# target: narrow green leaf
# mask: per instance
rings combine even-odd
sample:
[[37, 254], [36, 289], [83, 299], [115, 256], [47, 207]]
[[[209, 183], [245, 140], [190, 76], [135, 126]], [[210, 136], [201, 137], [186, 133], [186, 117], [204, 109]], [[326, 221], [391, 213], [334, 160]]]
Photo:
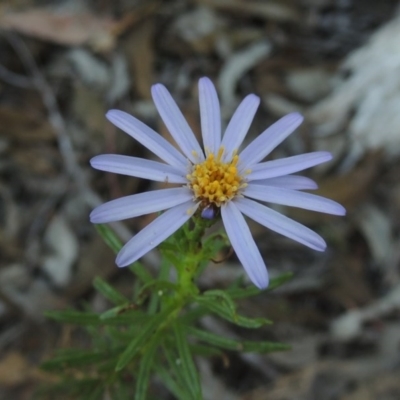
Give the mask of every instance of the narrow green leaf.
[[227, 237], [225, 233], [221, 232], [217, 232], [207, 237], [203, 242], [203, 249], [202, 249], [204, 256], [208, 259], [216, 257], [219, 252], [224, 248], [225, 248], [230, 245]]
[[[96, 229], [102, 237], [106, 244], [116, 253], [120, 251], [123, 246], [122, 242], [117, 236], [113, 230], [106, 225], [102, 224], [96, 224]], [[146, 282], [152, 279], [151, 275], [140, 262], [136, 262], [128, 267], [142, 282]]]
[[108, 319], [117, 317], [123, 313], [128, 312], [130, 312], [130, 315], [132, 315], [132, 311], [137, 310], [138, 306], [134, 304], [130, 303], [126, 303], [108, 310], [104, 312], [100, 315], [100, 319], [103, 321]]
[[175, 291], [177, 287], [176, 285], [172, 283], [167, 281], [153, 280], [153, 281], [149, 282], [142, 287], [137, 296], [137, 301], [138, 303], [142, 303], [148, 296], [151, 292], [154, 292], [159, 293], [161, 290], [161, 296], [164, 291]]
[[107, 311], [101, 315], [101, 320], [102, 324], [106, 326], [110, 325], [111, 326], [126, 325], [131, 326], [134, 324], [140, 324], [144, 322], [150, 318], [149, 316], [141, 311], [137, 310], [138, 311], [134, 311], [128, 310], [130, 311], [123, 311], [119, 314], [112, 315], [113, 313], [107, 315]]
[[176, 381], [176, 385], [183, 391], [186, 393], [186, 397], [183, 398], [186, 400], [197, 400], [193, 393], [192, 388], [188, 386], [187, 381], [183, 375], [181, 369], [182, 371], [182, 360], [179, 355], [175, 346], [175, 340], [174, 342], [164, 343], [163, 350], [167, 360], [171, 377]]
[[160, 300], [163, 294], [164, 293], [152, 293], [148, 302], [147, 309], [147, 313], [150, 315], [155, 315], [159, 307]]
[[[134, 393], [131, 382], [130, 383], [128, 379], [121, 381], [117, 382], [113, 385], [108, 387], [109, 393], [109, 399], [116, 400], [132, 400], [134, 395]], [[103, 400], [107, 400], [105, 399], [103, 398]]]
[[102, 323], [100, 319], [98, 314], [90, 312], [84, 312], [72, 310], [66, 310], [64, 311], [47, 311], [44, 313], [46, 317], [60, 322], [79, 325], [101, 325]]
[[215, 356], [221, 356], [222, 352], [221, 350], [214, 347], [208, 346], [210, 345], [194, 344], [190, 344], [190, 349], [192, 354], [194, 354], [202, 356], [208, 358]]
[[265, 353], [275, 351], [282, 351], [289, 350], [290, 346], [286, 344], [277, 342], [270, 342], [264, 341], [260, 342], [246, 341], [240, 341], [224, 337], [192, 327], [188, 327], [187, 332], [195, 337], [200, 340], [215, 346], [230, 350], [233, 350], [245, 352], [256, 352]]
[[123, 246], [122, 242], [120, 240], [112, 229], [106, 225], [102, 224], [97, 224], [95, 225], [96, 229], [103, 239], [108, 246], [116, 253], [120, 251]]
[[271, 279], [269, 285], [267, 289], [261, 290], [254, 286], [252, 286], [245, 288], [236, 288], [228, 289], [227, 292], [233, 299], [236, 299], [250, 297], [258, 295], [262, 293], [271, 291], [277, 288], [285, 283], [293, 277], [293, 273], [287, 272], [275, 278]]
[[146, 283], [150, 282], [154, 278], [152, 276], [145, 267], [141, 263], [137, 261], [128, 267], [129, 269], [141, 282]]
[[140, 365], [139, 371], [137, 376], [135, 397], [133, 398], [136, 400], [146, 400], [146, 396], [148, 388], [150, 378], [150, 374], [154, 361], [154, 356], [159, 342], [153, 340], [152, 342], [146, 349], [141, 360]]
[[205, 315], [209, 314], [209, 312], [206, 307], [199, 306], [198, 307], [194, 307], [189, 310], [187, 310], [185, 314], [183, 314], [179, 317], [179, 321], [180, 321], [182, 325], [194, 325], [199, 319]]
[[236, 305], [229, 294], [229, 293], [226, 292], [222, 290], [210, 290], [203, 293], [203, 296], [211, 298], [213, 302], [217, 302], [220, 304], [224, 304], [227, 311], [231, 313], [232, 316], [234, 316], [236, 312]]
[[[36, 398], [53, 400], [54, 399], [71, 399], [78, 400], [101, 399], [105, 390], [104, 383], [101, 379], [85, 378], [81, 379], [71, 378], [67, 378], [58, 383], [45, 385], [39, 388]], [[95, 394], [98, 397], [94, 397]]]
[[[177, 255], [180, 254], [181, 254], [181, 252], [177, 250], [172, 251], [165, 249], [162, 252], [163, 257], [169, 264], [173, 265], [178, 268], [179, 268], [182, 259]], [[174, 246], [175, 248], [177, 247], [175, 246]]]
[[178, 323], [174, 325], [174, 331], [178, 352], [181, 362], [179, 370], [182, 376], [185, 381], [187, 386], [193, 394], [193, 399], [202, 399], [201, 389], [199, 376], [194, 362], [192, 357], [188, 343], [184, 331]]
[[159, 249], [161, 252], [168, 251], [172, 253], [176, 253], [178, 250], [177, 246], [173, 243], [170, 243], [166, 241], [164, 241], [159, 245]]
[[272, 321], [265, 318], [260, 317], [258, 318], [250, 318], [243, 316], [237, 314], [233, 322], [237, 325], [243, 327], [247, 328], [254, 329], [267, 325], [272, 325], [273, 323]]
[[201, 295], [194, 298], [197, 303], [202, 306], [206, 308], [212, 312], [217, 314], [223, 318], [228, 320], [232, 322], [235, 318], [236, 313], [230, 306], [225, 303], [220, 303], [210, 296], [205, 296]]
[[113, 308], [109, 314], [105, 313], [101, 315], [89, 312], [85, 312], [72, 310], [62, 311], [46, 311], [45, 316], [59, 322], [62, 322], [68, 324], [88, 326], [111, 325], [130, 325], [134, 323], [141, 323], [150, 317], [141, 311], [130, 311], [122, 312], [125, 308], [129, 310], [129, 305], [124, 307], [122, 307], [120, 313], [115, 312]]
[[100, 293], [114, 304], [119, 305], [125, 305], [129, 303], [129, 300], [118, 291], [101, 278], [97, 276], [94, 280], [93, 284], [96, 290], [100, 292]]
[[70, 349], [67, 351], [58, 353], [52, 360], [47, 361], [42, 364], [42, 368], [46, 370], [62, 369], [87, 365], [98, 363], [105, 360], [109, 358], [110, 354], [102, 352], [89, 351], [85, 350], [77, 349]]
[[271, 291], [281, 286], [285, 283], [293, 278], [293, 273], [291, 272], [287, 272], [282, 274], [277, 277], [271, 279], [270, 282], [270, 283], [267, 289], [269, 291]]
[[170, 370], [168, 370], [160, 364], [156, 364], [155, 366], [157, 373], [168, 389], [178, 400], [186, 400], [190, 399], [190, 393], [186, 392], [184, 388], [171, 377]]
[[157, 315], [151, 316], [151, 318], [142, 325], [140, 331], [136, 335], [122, 354], [119, 359], [116, 367], [116, 371], [122, 370], [136, 355], [141, 349], [144, 344], [151, 339], [152, 336], [162, 323], [168, 318], [169, 314], [173, 311], [173, 306], [167, 308], [161, 312]]
[[258, 328], [262, 326], [272, 324], [272, 321], [264, 318], [248, 318], [240, 315], [236, 313], [232, 314], [232, 310], [224, 303], [219, 303], [212, 299], [205, 296], [198, 296], [194, 299], [202, 306], [221, 317], [239, 326], [250, 328]]

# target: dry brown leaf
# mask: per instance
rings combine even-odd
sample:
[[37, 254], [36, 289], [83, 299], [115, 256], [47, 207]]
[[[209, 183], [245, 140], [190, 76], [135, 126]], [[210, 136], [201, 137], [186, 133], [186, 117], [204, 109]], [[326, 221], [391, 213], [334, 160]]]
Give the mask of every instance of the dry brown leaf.
[[15, 149], [13, 152], [13, 159], [16, 166], [21, 174], [26, 174], [26, 176], [30, 176], [34, 175], [48, 178], [52, 177], [56, 177], [60, 169], [60, 157], [58, 152], [55, 148], [47, 146], [42, 146], [40, 147], [26, 147]]
[[104, 278], [108, 278], [119, 270], [115, 265], [115, 255], [104, 243], [99, 235], [95, 235], [90, 242], [83, 244], [81, 248], [81, 252], [82, 256], [78, 259], [78, 263], [75, 274], [72, 281], [65, 291], [65, 299], [76, 298], [87, 292], [92, 287], [92, 283], [95, 276], [99, 276]]
[[9, 352], [5, 357], [0, 360], [0, 384], [6, 386], [13, 386], [21, 383], [25, 381], [29, 373], [29, 366], [26, 359], [18, 353], [14, 352]]
[[109, 18], [97, 17], [91, 14], [72, 14], [59, 13], [43, 8], [35, 8], [20, 12], [6, 12], [0, 16], [0, 27], [4, 29], [18, 32], [33, 37], [62, 45], [73, 46], [77, 46], [85, 44], [95, 39], [99, 40], [102, 36], [103, 40], [108, 40], [113, 43], [112, 30], [117, 22]]
[[363, 385], [350, 394], [343, 396], [340, 400], [357, 400], [396, 399], [400, 398], [400, 385], [399, 381], [398, 372], [385, 371], [383, 374], [373, 377], [365, 382], [365, 385]]
[[26, 380], [31, 379], [47, 380], [51, 379], [47, 374], [39, 370], [35, 367], [30, 365], [27, 360], [19, 353], [13, 351], [9, 351], [0, 361], [0, 385], [7, 387], [12, 387], [20, 384], [25, 382]]
[[200, 3], [223, 11], [228, 11], [241, 14], [242, 15], [254, 16], [261, 18], [269, 19], [279, 21], [298, 21], [302, 18], [298, 6], [286, 4], [282, 1], [270, 1], [266, 2], [233, 0], [196, 0]]
[[131, 72], [134, 78], [134, 84], [140, 97], [144, 99], [150, 99], [150, 88], [153, 82], [154, 47], [153, 43], [154, 29], [154, 21], [151, 19], [142, 23], [126, 38], [125, 45], [125, 50]]
[[347, 309], [351, 309], [359, 307], [369, 303], [373, 300], [373, 293], [370, 287], [366, 270], [366, 261], [358, 254], [352, 254], [356, 251], [352, 248], [352, 252], [344, 257], [339, 256], [335, 259], [330, 268], [332, 276], [329, 286], [324, 293], [326, 297], [330, 298], [331, 302], [338, 304]]
[[17, 32], [32, 37], [61, 45], [70, 46], [90, 45], [95, 50], [101, 52], [106, 52], [111, 50], [114, 46], [116, 37], [124, 33], [144, 17], [154, 12], [158, 5], [158, 1], [152, 1], [141, 7], [136, 9], [130, 13], [126, 14], [122, 19], [118, 21], [108, 17], [102, 17], [87, 13], [59, 13], [53, 10], [44, 8], [33, 8], [19, 12], [12, 11], [0, 13], [0, 28]]
[[30, 114], [28, 112], [5, 106], [0, 106], [0, 136], [4, 137], [10, 140], [26, 144], [32, 144], [33, 142], [44, 141], [53, 141], [55, 136], [52, 128], [45, 118], [38, 115]]

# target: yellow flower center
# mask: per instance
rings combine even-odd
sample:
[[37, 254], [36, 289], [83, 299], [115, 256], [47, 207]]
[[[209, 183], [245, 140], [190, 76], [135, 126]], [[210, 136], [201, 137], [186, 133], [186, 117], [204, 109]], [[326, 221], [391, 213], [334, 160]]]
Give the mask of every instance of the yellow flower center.
[[191, 173], [186, 176], [189, 182], [189, 187], [193, 190], [195, 198], [201, 200], [205, 206], [213, 204], [219, 207], [224, 203], [230, 200], [237, 195], [240, 189], [246, 186], [243, 180], [243, 177], [239, 175], [237, 167], [239, 156], [235, 153], [231, 161], [226, 163], [221, 161], [225, 149], [221, 146], [216, 157], [211, 153], [208, 154], [206, 160], [199, 164], [194, 165]]

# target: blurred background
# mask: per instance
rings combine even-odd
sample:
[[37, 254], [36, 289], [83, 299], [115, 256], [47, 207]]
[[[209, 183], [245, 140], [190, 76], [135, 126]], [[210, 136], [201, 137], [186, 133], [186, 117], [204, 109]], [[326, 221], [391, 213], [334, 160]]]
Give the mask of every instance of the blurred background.
[[[39, 369], [40, 362], [52, 356], [56, 348], [82, 345], [82, 335], [75, 327], [55, 325], [43, 317], [44, 310], [89, 307], [100, 312], [109, 304], [92, 290], [92, 280], [98, 275], [106, 278], [128, 295], [132, 286], [132, 274], [115, 267], [114, 255], [101, 240], [87, 218], [92, 208], [106, 200], [155, 188], [160, 184], [93, 171], [88, 164], [92, 156], [108, 152], [152, 158], [144, 148], [108, 123], [103, 115], [109, 108], [119, 108], [135, 115], [169, 139], [169, 134], [160, 121], [150, 97], [150, 86], [158, 81], [169, 88], [195, 132], [199, 133], [197, 80], [208, 75], [218, 87], [225, 126], [240, 99], [253, 92], [263, 99], [249, 134], [248, 141], [286, 113], [296, 110], [305, 114], [305, 123], [270, 156], [277, 158], [315, 150], [331, 150], [335, 160], [305, 173], [319, 183], [318, 193], [341, 202], [348, 210], [346, 218], [332, 217], [296, 209], [281, 210], [320, 233], [328, 241], [328, 249], [322, 255], [251, 223], [251, 227], [272, 276], [292, 270], [295, 278], [279, 290], [241, 302], [242, 313], [274, 319], [275, 325], [249, 333], [210, 317], [200, 322], [210, 330], [230, 337], [284, 341], [293, 345], [293, 351], [268, 355], [226, 353], [226, 358], [199, 360], [205, 399], [236, 400], [391, 400], [400, 399], [400, 245], [400, 26], [399, 1], [392, 0], [61, 0], [1, 0], [0, 5], [0, 399], [31, 399], [37, 386], [55, 379]], [[222, 264], [211, 264], [199, 283], [202, 289], [225, 287], [243, 273], [234, 255]], [[113, 225], [124, 242], [155, 216], [148, 216]], [[152, 272], [158, 267], [156, 251], [143, 260]], [[164, 393], [159, 399], [173, 399]]]

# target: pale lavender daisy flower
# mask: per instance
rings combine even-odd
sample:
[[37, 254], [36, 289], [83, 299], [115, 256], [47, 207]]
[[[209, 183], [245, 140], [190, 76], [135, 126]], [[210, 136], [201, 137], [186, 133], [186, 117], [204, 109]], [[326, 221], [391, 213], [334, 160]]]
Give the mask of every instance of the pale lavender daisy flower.
[[95, 169], [163, 182], [182, 185], [180, 187], [163, 189], [132, 195], [108, 202], [96, 208], [90, 215], [92, 223], [106, 223], [166, 210], [125, 244], [117, 256], [116, 262], [119, 267], [124, 267], [134, 262], [169, 237], [197, 212], [204, 218], [213, 219], [219, 209], [226, 232], [237, 255], [252, 282], [259, 288], [267, 288], [269, 280], [267, 269], [243, 215], [248, 217], [268, 228], [318, 251], [325, 251], [326, 243], [320, 236], [308, 228], [256, 201], [278, 204], [337, 215], [345, 215], [345, 209], [339, 204], [331, 200], [298, 190], [316, 189], [317, 185], [312, 179], [292, 174], [327, 161], [332, 158], [330, 153], [321, 151], [270, 161], [260, 162], [301, 124], [303, 117], [297, 113], [288, 114], [269, 127], [239, 153], [240, 148], [261, 100], [253, 94], [248, 95], [237, 108], [222, 137], [220, 107], [215, 87], [207, 77], [199, 80], [199, 95], [203, 149], [199, 143], [171, 95], [163, 85], [157, 84], [152, 87], [153, 100], [161, 117], [181, 151], [180, 152], [156, 132], [129, 114], [116, 110], [109, 111], [106, 116], [113, 124], [127, 133], [159, 157], [165, 163], [133, 157], [118, 155], [101, 155], [93, 158], [90, 163]]

